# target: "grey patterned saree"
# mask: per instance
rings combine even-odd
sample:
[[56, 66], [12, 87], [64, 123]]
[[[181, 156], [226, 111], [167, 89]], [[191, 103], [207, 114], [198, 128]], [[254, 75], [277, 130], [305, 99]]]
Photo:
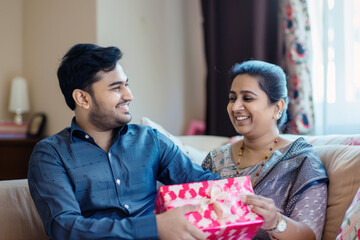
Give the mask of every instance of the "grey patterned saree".
[[[261, 170], [260, 174], [253, 185], [254, 191], [256, 194], [273, 199], [278, 209], [285, 215], [295, 220], [303, 222], [309, 225], [314, 231], [318, 239], [321, 237], [323, 225], [325, 219], [327, 193], [326, 186], [328, 179], [325, 170], [319, 157], [312, 147], [304, 138], [300, 137], [290, 144], [280, 149], [276, 150]], [[211, 150], [202, 164], [203, 168], [219, 174], [222, 178], [226, 178], [247, 175], [253, 180], [257, 171], [261, 168], [261, 163], [241, 169], [240, 173], [236, 175], [236, 165], [231, 154], [231, 145], [229, 144]], [[269, 234], [261, 229], [254, 239], [270, 239]], [[314, 212], [314, 208], [319, 211], [314, 218], [308, 215]], [[322, 225], [318, 228], [312, 226], [313, 224]], [[309, 204], [308, 198], [315, 200]], [[308, 208], [306, 209], [299, 209], [297, 208]]]

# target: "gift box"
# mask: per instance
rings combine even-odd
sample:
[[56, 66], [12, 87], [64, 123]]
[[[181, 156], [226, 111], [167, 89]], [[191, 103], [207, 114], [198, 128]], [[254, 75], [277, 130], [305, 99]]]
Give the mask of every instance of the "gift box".
[[243, 240], [252, 239], [263, 223], [263, 218], [254, 212], [246, 205], [241, 203], [241, 196], [244, 194], [249, 194], [253, 193], [251, 182], [249, 176], [243, 176], [234, 178], [182, 184], [163, 186], [159, 188], [155, 203], [155, 207], [157, 214], [174, 208], [187, 205], [199, 205], [198, 211], [188, 213], [185, 216], [191, 223], [208, 235], [207, 239], [239, 239]]

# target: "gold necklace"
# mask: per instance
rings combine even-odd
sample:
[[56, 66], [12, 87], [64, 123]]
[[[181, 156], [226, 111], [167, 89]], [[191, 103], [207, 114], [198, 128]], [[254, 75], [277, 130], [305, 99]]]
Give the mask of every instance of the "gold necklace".
[[[261, 164], [259, 169], [255, 175], [254, 180], [253, 178], [252, 184], [252, 186], [260, 174], [261, 171], [263, 167], [267, 161], [270, 157], [275, 146], [278, 141], [279, 137], [276, 137], [272, 146], [269, 150], [269, 153], [265, 155], [264, 160]], [[244, 139], [242, 145], [240, 148], [240, 150], [238, 154], [238, 160], [236, 164], [237, 165], [236, 174], [238, 175], [240, 172], [240, 163], [245, 146]]]

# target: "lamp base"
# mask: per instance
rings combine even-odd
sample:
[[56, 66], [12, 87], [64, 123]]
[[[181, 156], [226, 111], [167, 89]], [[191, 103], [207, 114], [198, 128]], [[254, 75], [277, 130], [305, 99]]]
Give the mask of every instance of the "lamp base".
[[15, 123], [19, 125], [21, 125], [23, 122], [23, 118], [21, 114], [16, 114], [14, 120]]

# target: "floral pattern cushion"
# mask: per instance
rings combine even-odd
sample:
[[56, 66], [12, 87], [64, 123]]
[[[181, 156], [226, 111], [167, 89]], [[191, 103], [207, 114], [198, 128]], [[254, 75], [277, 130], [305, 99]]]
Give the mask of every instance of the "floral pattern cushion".
[[350, 206], [346, 212], [345, 217], [343, 221], [338, 235], [336, 239], [337, 240], [347, 240], [360, 239], [360, 187], [353, 201]]

